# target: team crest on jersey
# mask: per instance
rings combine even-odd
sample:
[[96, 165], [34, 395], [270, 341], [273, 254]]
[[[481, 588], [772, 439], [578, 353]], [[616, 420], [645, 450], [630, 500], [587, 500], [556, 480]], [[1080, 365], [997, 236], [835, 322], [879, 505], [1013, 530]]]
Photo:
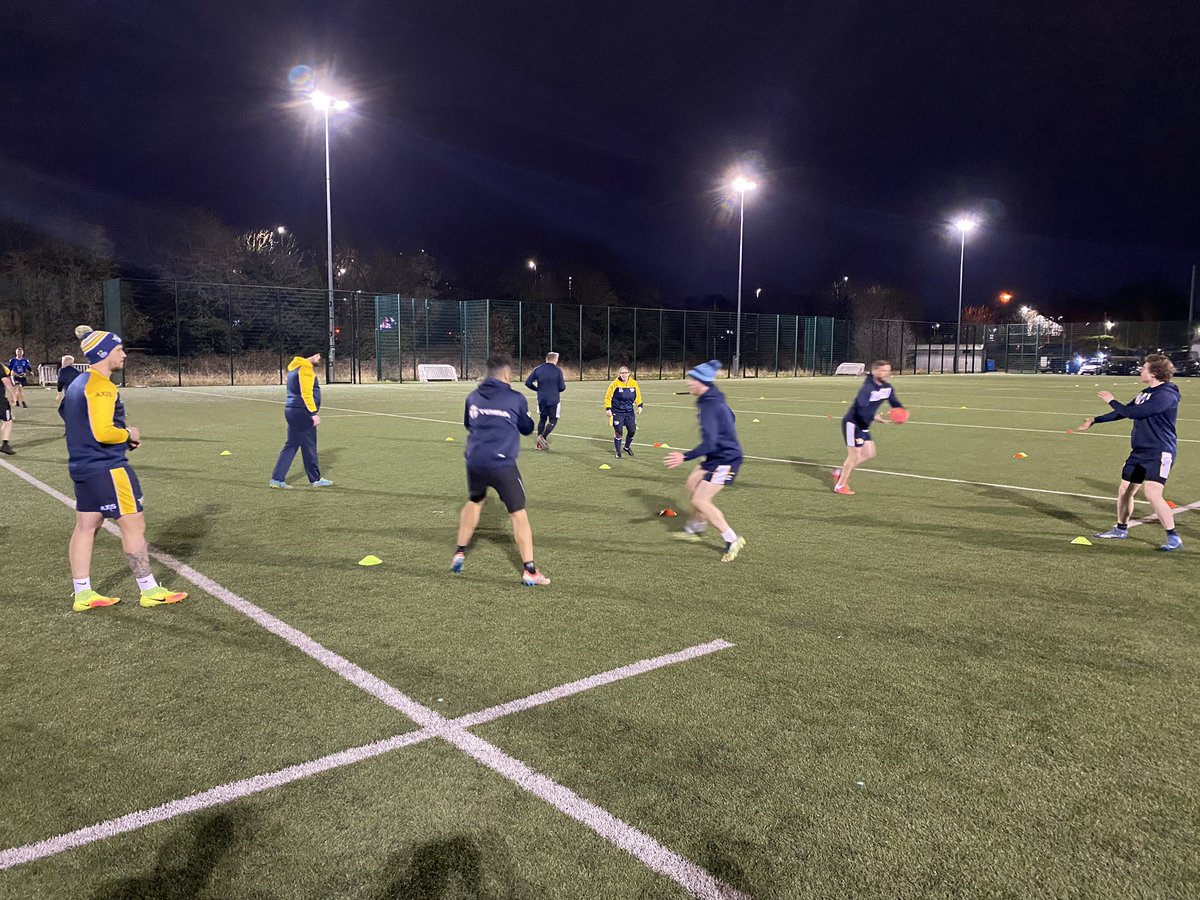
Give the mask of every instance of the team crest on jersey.
[[1143, 391], [1136, 396], [1134, 400], [1135, 405], [1139, 405], [1145, 402], [1151, 398], [1151, 393], [1147, 391]]

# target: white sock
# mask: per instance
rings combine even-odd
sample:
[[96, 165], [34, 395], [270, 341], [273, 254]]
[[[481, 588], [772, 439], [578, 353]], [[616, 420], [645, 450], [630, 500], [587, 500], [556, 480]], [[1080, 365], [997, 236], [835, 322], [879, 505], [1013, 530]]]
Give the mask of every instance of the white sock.
[[731, 529], [721, 532], [722, 539], [728, 543], [731, 544], [737, 541], [738, 537], [736, 533]]
[[90, 590], [92, 587], [90, 577], [86, 577], [82, 579], [73, 579], [74, 591], [76, 594], [84, 591]]
[[150, 575], [142, 578], [136, 578], [137, 583], [141, 591], [147, 591], [159, 586], [154, 576]]
[[701, 533], [707, 528], [706, 523], [702, 522], [689, 522], [684, 529], [686, 533], [697, 534]]

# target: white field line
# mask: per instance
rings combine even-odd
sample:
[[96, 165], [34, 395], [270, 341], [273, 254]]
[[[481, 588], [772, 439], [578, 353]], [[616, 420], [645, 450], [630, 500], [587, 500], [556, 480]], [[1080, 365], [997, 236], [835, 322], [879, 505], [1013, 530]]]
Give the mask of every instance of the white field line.
[[[1190, 510], [1200, 509], [1200, 500], [1189, 504], [1176, 506], [1172, 511], [1174, 515]], [[1133, 527], [1158, 521], [1158, 514], [1154, 514], [1130, 522], [1129, 527]]]
[[[320, 643], [157, 548], [149, 547], [150, 556], [301, 651], [368, 694], [374, 696], [464, 752], [640, 860], [644, 865], [670, 878], [698, 898], [740, 898], [745, 896], [692, 862], [665, 847], [651, 837], [529, 767], [408, 696]], [[1, 459], [0, 466], [73, 509], [74, 503], [62, 493]], [[115, 533], [117, 526], [106, 523]]]
[[[148, 809], [121, 816], [51, 838], [0, 852], [0, 871], [204, 809], [210, 808], [381, 755], [403, 747], [414, 746], [439, 736], [433, 728], [422, 729], [331, 754], [269, 773], [235, 781]], [[452, 724], [464, 728], [496, 720], [508, 715], [677, 663], [732, 647], [728, 641], [718, 640], [618, 668], [452, 720]]]
[[[1111, 496], [1096, 495], [1007, 484], [993, 483], [859, 467], [854, 471], [969, 486], [989, 487], [998, 489], [1073, 497], [1084, 499], [1109, 501], [1115, 499], [1115, 494]], [[835, 465], [798, 460], [749, 455], [745, 455], [745, 459], [817, 468], [834, 469]], [[460, 421], [448, 420], [381, 412], [368, 412], [369, 415], [462, 426]], [[556, 430], [554, 434], [556, 438], [565, 438], [610, 444], [612, 438], [575, 435]], [[245, 397], [238, 398], [280, 404], [284, 401]], [[651, 443], [635, 442], [636, 446], [654, 448]], [[184, 391], [188, 393], [202, 393], [198, 391]], [[1136, 503], [1147, 503], [1143, 499]], [[212, 395], [224, 397], [229, 395]]]

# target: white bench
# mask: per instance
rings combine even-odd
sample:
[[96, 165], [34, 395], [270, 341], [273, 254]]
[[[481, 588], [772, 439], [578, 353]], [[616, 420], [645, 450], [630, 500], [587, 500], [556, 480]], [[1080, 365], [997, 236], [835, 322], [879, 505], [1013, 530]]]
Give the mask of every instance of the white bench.
[[853, 363], [847, 362], [839, 365], [835, 371], [835, 375], [863, 376], [866, 367], [864, 363]]
[[419, 364], [417, 368], [419, 382], [442, 381], [458, 382], [458, 376], [454, 366], [446, 364]]
[[[43, 364], [38, 366], [38, 379], [40, 384], [47, 387], [56, 386], [58, 374], [60, 370], [60, 366], [51, 364]], [[76, 363], [72, 367], [84, 373], [90, 367], [85, 363]]]

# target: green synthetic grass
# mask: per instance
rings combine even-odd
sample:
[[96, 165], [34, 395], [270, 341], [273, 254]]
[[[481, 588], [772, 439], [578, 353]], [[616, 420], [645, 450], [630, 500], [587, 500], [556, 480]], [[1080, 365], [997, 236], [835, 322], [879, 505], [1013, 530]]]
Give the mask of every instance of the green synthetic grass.
[[[265, 488], [284, 430], [277, 388], [127, 389], [123, 398], [146, 443], [131, 457], [146, 494], [150, 541], [426, 705], [453, 717], [718, 637], [737, 646], [484, 725], [476, 733], [754, 897], [1200, 897], [1200, 772], [1199, 509], [1179, 514], [1184, 551], [1160, 555], [1161, 527], [1143, 524], [1123, 543], [1070, 544], [1113, 523], [1112, 500], [1009, 490], [1014, 485], [1109, 498], [1128, 448], [1128, 425], [1065, 433], [1104, 406], [1094, 396], [1104, 386], [1126, 401], [1139, 389], [1135, 379], [983, 376], [896, 378], [913, 421], [876, 429], [881, 454], [868, 468], [958, 481], [858, 472], [852, 497], [833, 496], [828, 468], [842, 460], [838, 422], [857, 379], [784, 379], [725, 383], [749, 460], [718, 501], [749, 546], [733, 565], [721, 565], [718, 539], [697, 546], [670, 541], [662, 507], [681, 509], [684, 470], [666, 471], [653, 441], [686, 448], [697, 440], [694, 407], [681, 382], [647, 382], [637, 458], [614, 461], [596, 383], [570, 384], [551, 452], [521, 454], [539, 563], [554, 584], [523, 589], [503, 508], [489, 501], [464, 576], [447, 574], [464, 487], [462, 401], [470, 385], [326, 386], [320, 458], [333, 490], [308, 490], [297, 459], [289, 493]], [[73, 514], [62, 504], [0, 469], [1, 742], [0, 849], [26, 844], [216, 786], [415, 729], [412, 723], [156, 563], [161, 582], [193, 593], [178, 606], [142, 610], [115, 538], [98, 536], [94, 583], [127, 599], [113, 609], [71, 613], [66, 548]], [[432, 741], [0, 873], [0, 897], [658, 898], [682, 896], [678, 886], [444, 743]], [[18, 412], [11, 463], [70, 495], [62, 439], [49, 394], [30, 392], [34, 408]], [[1200, 499], [1200, 399], [1184, 379], [1180, 455], [1166, 495], [1182, 506]], [[384, 565], [356, 566], [369, 553]]]

